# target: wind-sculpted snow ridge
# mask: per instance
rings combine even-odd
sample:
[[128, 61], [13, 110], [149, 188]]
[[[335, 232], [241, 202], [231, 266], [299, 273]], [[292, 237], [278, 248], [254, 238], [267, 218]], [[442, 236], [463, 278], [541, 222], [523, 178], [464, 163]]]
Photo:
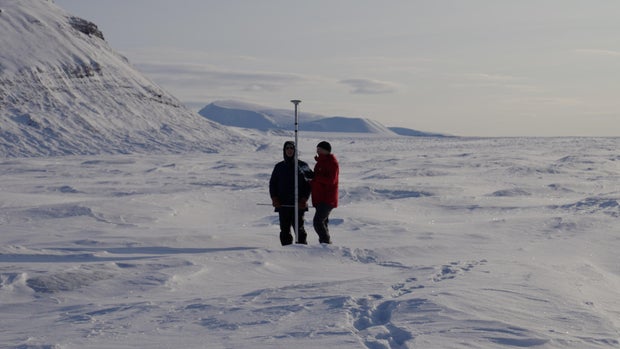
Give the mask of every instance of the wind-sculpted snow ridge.
[[586, 198], [577, 202], [560, 206], [559, 208], [573, 211], [577, 213], [586, 214], [591, 214], [599, 212], [610, 215], [614, 217], [620, 217], [620, 196], [610, 198], [606, 197], [592, 197]]
[[[618, 204], [620, 171], [617, 165], [620, 139], [477, 139], [329, 138], [341, 165], [340, 203], [329, 218], [333, 245], [320, 245], [311, 225], [313, 207], [305, 217], [309, 245], [279, 246], [279, 219], [271, 206], [267, 187], [273, 165], [282, 159], [282, 143], [290, 137], [274, 135], [255, 148], [238, 148], [226, 153], [202, 153], [196, 156], [159, 155], [108, 155], [6, 159], [0, 162], [0, 334], [0, 342], [6, 348], [204, 348], [337, 348], [388, 349], [433, 348], [615, 348], [620, 346], [620, 290]], [[317, 139], [305, 139], [300, 150], [312, 151]]]
[[3, 12], [0, 18], [0, 65], [0, 157], [23, 157], [86, 154], [175, 153], [192, 151], [213, 152], [225, 149], [227, 145], [252, 144], [244, 136], [203, 118], [186, 108], [174, 97], [135, 70], [124, 57], [112, 50], [95, 24], [71, 15], [58, 7], [50, 0], [2, 1]]

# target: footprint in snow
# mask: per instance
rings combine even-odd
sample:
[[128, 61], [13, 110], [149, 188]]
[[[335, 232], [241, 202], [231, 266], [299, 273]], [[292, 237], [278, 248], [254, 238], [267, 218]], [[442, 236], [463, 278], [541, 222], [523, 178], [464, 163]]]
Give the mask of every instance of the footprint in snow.
[[434, 275], [432, 276], [432, 280], [436, 282], [457, 278], [456, 277], [470, 271], [475, 267], [479, 265], [484, 265], [487, 261], [483, 259], [479, 261], [473, 261], [463, 262], [457, 261], [441, 266], [439, 271]]

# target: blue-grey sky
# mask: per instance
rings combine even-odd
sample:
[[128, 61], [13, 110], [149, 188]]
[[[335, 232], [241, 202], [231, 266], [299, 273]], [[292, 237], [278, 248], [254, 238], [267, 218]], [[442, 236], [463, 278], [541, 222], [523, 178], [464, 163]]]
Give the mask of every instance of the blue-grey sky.
[[76, 15], [95, 22], [113, 48], [126, 56], [140, 70], [161, 86], [195, 109], [216, 100], [229, 99], [255, 103], [276, 108], [292, 108], [291, 99], [302, 99], [299, 110], [333, 116], [367, 117], [387, 125], [468, 136], [620, 136], [620, 1], [614, 0], [427, 0], [67, 0], [54, 0], [57, 5]]

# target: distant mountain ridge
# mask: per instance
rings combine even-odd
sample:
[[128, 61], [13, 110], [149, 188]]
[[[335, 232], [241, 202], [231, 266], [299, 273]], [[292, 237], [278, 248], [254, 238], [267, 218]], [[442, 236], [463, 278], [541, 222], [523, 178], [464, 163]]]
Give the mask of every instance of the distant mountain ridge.
[[[226, 101], [218, 101], [208, 104], [197, 113], [210, 120], [228, 126], [239, 127], [262, 130], [281, 129], [289, 129], [294, 125], [294, 121], [292, 117], [291, 110], [277, 109], [253, 104], [228, 100]], [[302, 112], [298, 113], [300, 123], [311, 122], [323, 118], [319, 115]]]
[[[223, 125], [237, 127], [261, 130], [291, 130], [294, 126], [294, 119], [292, 110], [276, 109], [258, 105], [232, 101], [215, 101], [202, 108], [198, 113], [209, 120], [217, 122]], [[376, 121], [367, 118], [335, 116], [329, 117], [311, 113], [299, 112], [299, 128], [306, 131], [321, 132], [352, 133], [360, 133], [393, 136], [397, 135], [423, 137], [446, 137], [446, 135], [431, 133], [404, 128], [394, 127], [387, 127]]]
[[95, 24], [69, 14], [49, 0], [22, 0], [18, 1], [0, 0], [0, 132], [0, 157], [19, 157], [82, 154], [150, 152], [219, 151], [225, 145], [251, 141], [235, 131], [205, 119], [184, 106], [173, 96], [155, 84], [132, 67], [126, 58], [115, 52], [104, 39], [104, 35]]

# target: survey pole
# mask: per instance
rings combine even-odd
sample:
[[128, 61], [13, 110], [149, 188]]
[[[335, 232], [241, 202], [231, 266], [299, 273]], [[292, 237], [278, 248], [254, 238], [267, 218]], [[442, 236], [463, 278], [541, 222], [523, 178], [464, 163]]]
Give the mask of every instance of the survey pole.
[[299, 148], [298, 141], [298, 104], [301, 103], [301, 100], [290, 100], [294, 105], [294, 131], [295, 141], [294, 164], [294, 184], [295, 188], [294, 191], [295, 203], [294, 201], [295, 211], [294, 215], [295, 223], [295, 243], [299, 242], [299, 194], [298, 155]]

